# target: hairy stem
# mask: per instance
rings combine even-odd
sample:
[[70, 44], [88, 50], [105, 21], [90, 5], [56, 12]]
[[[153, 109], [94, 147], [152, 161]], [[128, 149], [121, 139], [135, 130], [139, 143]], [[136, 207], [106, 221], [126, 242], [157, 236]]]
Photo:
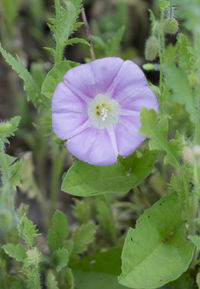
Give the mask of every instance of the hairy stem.
[[56, 207], [57, 198], [58, 186], [60, 178], [60, 177], [63, 167], [66, 154], [66, 150], [64, 146], [60, 149], [60, 147], [57, 143], [53, 143], [53, 154], [52, 173], [51, 194], [50, 197], [50, 216], [52, 215]]
[[159, 41], [159, 49], [160, 67], [160, 90], [161, 94], [160, 101], [160, 113], [162, 114], [164, 111], [165, 96], [164, 89], [164, 80], [163, 76], [164, 70], [164, 57], [165, 45], [165, 41], [163, 29], [164, 15], [164, 11], [165, 10], [161, 9], [161, 13], [160, 24], [158, 37]]
[[85, 10], [83, 5], [82, 7], [81, 9], [81, 13], [84, 24], [86, 28], [87, 36], [89, 44], [90, 52], [92, 60], [95, 60], [95, 56], [92, 40], [90, 27], [86, 16]]

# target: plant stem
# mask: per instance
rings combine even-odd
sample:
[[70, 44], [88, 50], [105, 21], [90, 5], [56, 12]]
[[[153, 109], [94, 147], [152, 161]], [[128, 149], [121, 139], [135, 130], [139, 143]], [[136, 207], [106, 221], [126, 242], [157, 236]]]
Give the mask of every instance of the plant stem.
[[95, 60], [95, 56], [92, 40], [90, 27], [86, 16], [85, 10], [83, 5], [81, 9], [82, 13], [81, 11], [82, 18], [86, 28], [87, 36], [89, 44], [90, 52], [92, 60]]
[[196, 259], [198, 260], [193, 261], [190, 266], [189, 269], [189, 270], [193, 270], [196, 266], [197, 265], [200, 263], [200, 259]]
[[135, 187], [134, 190], [143, 201], [143, 202], [148, 209], [149, 207], [150, 209], [151, 205], [149, 201], [143, 193], [140, 188], [141, 187]]
[[111, 203], [111, 196], [109, 195], [103, 195], [102, 198], [105, 202], [108, 208], [110, 217], [110, 223], [111, 225], [108, 232], [110, 235], [111, 241], [113, 246], [115, 246], [117, 243], [117, 236], [116, 232], [115, 223], [114, 219], [113, 214]]
[[[200, 187], [199, 178], [199, 171], [197, 162], [195, 161], [194, 165], [193, 172], [194, 188], [192, 196], [191, 208], [192, 220], [194, 220], [197, 216], [198, 209], [198, 205], [199, 197], [198, 198], [199, 190], [199, 185]], [[193, 222], [191, 227], [191, 233], [194, 234], [196, 233], [196, 227], [195, 222]]]
[[170, 18], [174, 17], [173, 16], [173, 5], [171, 0], [170, 1]]
[[164, 11], [165, 10], [161, 9], [161, 13], [160, 24], [158, 37], [159, 41], [159, 49], [160, 67], [160, 90], [161, 94], [160, 101], [160, 113], [162, 114], [164, 111], [164, 104], [165, 100], [164, 87], [163, 73], [164, 67], [164, 57], [165, 45], [165, 41], [163, 29], [164, 15]]
[[60, 149], [60, 145], [54, 142], [53, 145], [53, 151], [52, 170], [52, 181], [51, 185], [50, 204], [50, 208], [49, 215], [51, 216], [53, 213], [56, 207], [57, 198], [58, 186], [60, 177], [63, 167], [65, 159], [66, 154], [66, 150], [64, 146]]

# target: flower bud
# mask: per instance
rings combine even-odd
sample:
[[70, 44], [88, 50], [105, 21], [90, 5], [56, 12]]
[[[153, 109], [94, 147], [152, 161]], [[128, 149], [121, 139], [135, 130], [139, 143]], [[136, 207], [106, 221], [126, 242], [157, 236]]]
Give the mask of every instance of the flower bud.
[[188, 77], [189, 84], [191, 88], [195, 88], [198, 82], [196, 75], [193, 73], [194, 74], [190, 74]]
[[145, 59], [149, 61], [153, 61], [157, 56], [158, 52], [158, 41], [156, 37], [155, 36], [151, 36], [151, 38], [150, 36], [146, 42], [145, 51]]
[[155, 68], [154, 64], [148, 63], [147, 63], [142, 66], [145, 71], [148, 71], [155, 70]]
[[163, 28], [164, 32], [168, 34], [172, 34], [172, 35], [177, 33], [178, 29], [178, 23], [175, 18], [172, 17], [170, 18], [165, 19], [163, 26]]

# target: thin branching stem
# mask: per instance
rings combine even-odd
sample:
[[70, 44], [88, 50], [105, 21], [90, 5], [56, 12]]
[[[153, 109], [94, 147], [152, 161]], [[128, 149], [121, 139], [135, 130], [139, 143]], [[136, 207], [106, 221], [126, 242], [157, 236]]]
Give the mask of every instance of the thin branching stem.
[[90, 52], [92, 60], [95, 60], [96, 59], [93, 46], [92, 39], [91, 31], [86, 15], [85, 10], [83, 5], [82, 4], [81, 13], [84, 24], [86, 28], [87, 36], [89, 44], [90, 50]]

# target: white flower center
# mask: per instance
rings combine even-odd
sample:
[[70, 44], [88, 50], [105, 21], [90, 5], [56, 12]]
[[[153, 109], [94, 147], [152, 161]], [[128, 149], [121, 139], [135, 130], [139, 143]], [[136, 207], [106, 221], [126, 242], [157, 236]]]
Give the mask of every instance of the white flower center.
[[107, 128], [112, 125], [117, 123], [120, 109], [118, 102], [115, 100], [110, 98], [108, 95], [99, 94], [89, 103], [88, 108], [88, 114], [91, 121], [93, 125], [97, 128], [102, 129]]

